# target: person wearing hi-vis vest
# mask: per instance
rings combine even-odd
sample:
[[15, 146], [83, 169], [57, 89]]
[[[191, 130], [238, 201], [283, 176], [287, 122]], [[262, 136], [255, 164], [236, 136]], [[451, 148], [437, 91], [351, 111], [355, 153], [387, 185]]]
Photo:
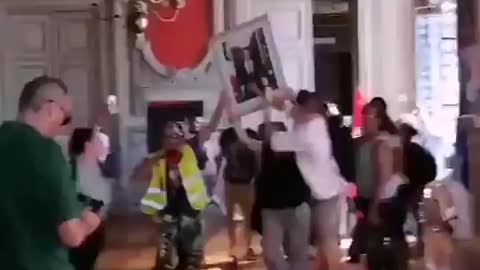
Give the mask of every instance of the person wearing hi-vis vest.
[[141, 202], [142, 211], [153, 218], [159, 225], [159, 236], [157, 256], [155, 269], [168, 269], [191, 270], [199, 269], [203, 258], [203, 247], [201, 214], [209, 203], [209, 199], [196, 156], [193, 149], [186, 141], [182, 124], [178, 122], [171, 122], [166, 125], [164, 132], [162, 149], [151, 156], [146, 162], [150, 163], [152, 173], [149, 187]]

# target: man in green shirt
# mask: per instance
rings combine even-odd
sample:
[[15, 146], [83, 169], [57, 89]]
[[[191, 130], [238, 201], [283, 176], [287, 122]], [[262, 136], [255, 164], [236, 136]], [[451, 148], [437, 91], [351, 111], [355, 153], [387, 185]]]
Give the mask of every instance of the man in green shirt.
[[64, 83], [57, 79], [43, 76], [34, 79], [26, 84], [20, 96], [18, 122], [4, 122], [0, 127], [0, 269], [11, 270], [72, 270], [68, 257], [68, 248], [78, 246], [98, 225], [100, 221], [97, 215], [86, 209], [82, 210], [77, 198], [75, 187], [70, 175], [69, 168], [60, 148], [53, 139], [71, 119], [71, 101]]

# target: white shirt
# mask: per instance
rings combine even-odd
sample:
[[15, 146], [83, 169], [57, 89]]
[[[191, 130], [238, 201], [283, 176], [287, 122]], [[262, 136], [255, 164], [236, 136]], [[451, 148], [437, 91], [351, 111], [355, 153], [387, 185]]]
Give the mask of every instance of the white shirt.
[[301, 172], [315, 199], [322, 200], [329, 199], [342, 193], [345, 188], [345, 181], [341, 175], [337, 164], [332, 154], [331, 143], [326, 122], [323, 117], [317, 117], [304, 124], [295, 124], [292, 132], [277, 132], [272, 135], [272, 148], [276, 151], [292, 151], [296, 152], [296, 156], [297, 164]]
[[106, 217], [107, 212], [112, 199], [112, 187], [110, 179], [103, 177], [99, 164], [96, 162], [88, 162], [81, 160], [77, 160], [77, 191], [96, 200], [104, 201], [104, 205], [101, 210], [100, 214], [102, 218]]

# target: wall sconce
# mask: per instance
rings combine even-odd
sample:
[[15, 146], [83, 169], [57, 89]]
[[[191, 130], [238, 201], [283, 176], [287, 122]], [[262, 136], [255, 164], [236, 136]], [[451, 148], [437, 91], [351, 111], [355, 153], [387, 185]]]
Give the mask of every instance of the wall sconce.
[[132, 3], [131, 13], [130, 11], [128, 22], [128, 26], [133, 33], [138, 34], [145, 32], [149, 22], [147, 17], [148, 7], [146, 3], [142, 1], [138, 0], [137, 0]]
[[175, 14], [170, 18], [164, 18], [158, 14], [158, 12], [153, 8], [153, 13], [158, 20], [165, 22], [171, 22], [175, 21], [178, 15], [180, 10], [186, 7], [186, 0], [135, 0], [131, 2], [131, 10], [128, 21], [128, 26], [133, 33], [139, 34], [143, 33], [146, 29], [148, 25], [148, 20], [147, 16], [149, 12], [149, 5], [159, 5], [163, 7], [170, 7], [175, 9]]

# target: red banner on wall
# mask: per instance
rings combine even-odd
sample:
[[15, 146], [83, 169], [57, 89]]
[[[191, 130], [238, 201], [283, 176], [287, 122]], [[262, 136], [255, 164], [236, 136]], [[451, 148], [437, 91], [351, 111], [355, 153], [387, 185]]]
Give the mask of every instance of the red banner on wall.
[[192, 69], [199, 65], [208, 53], [208, 44], [213, 34], [213, 0], [195, 0], [188, 1], [185, 7], [179, 10], [169, 7], [165, 7], [159, 4], [151, 6], [149, 10], [148, 19], [149, 24], [144, 34], [146, 42], [148, 42], [153, 56], [158, 63], [172, 69]]

